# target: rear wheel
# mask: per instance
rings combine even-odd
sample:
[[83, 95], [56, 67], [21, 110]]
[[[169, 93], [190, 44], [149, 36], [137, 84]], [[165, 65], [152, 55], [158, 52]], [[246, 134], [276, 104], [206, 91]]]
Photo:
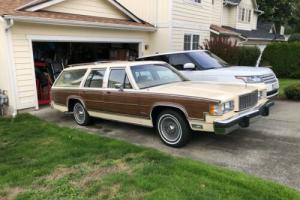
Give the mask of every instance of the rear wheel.
[[90, 117], [88, 113], [82, 104], [78, 102], [79, 103], [75, 103], [73, 108], [73, 112], [74, 118], [77, 124], [82, 125], [80, 126], [85, 126], [89, 125], [90, 121]]
[[159, 114], [158, 119], [157, 117], [156, 127], [162, 141], [166, 144], [173, 147], [181, 147], [187, 144], [191, 136], [191, 131], [188, 123], [185, 117], [180, 113], [176, 111], [172, 110], [165, 110]]

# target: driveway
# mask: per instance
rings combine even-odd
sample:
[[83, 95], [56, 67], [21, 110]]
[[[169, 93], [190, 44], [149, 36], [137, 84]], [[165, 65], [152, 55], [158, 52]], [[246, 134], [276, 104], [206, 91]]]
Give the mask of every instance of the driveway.
[[285, 184], [300, 190], [300, 103], [280, 101], [277, 101], [270, 117], [261, 119], [249, 128], [239, 130], [227, 136], [219, 136], [212, 134], [206, 134], [196, 133], [192, 140], [186, 147], [179, 149], [170, 148], [161, 143], [159, 138], [153, 129], [146, 128], [114, 122], [101, 120], [97, 120], [94, 125], [87, 128], [78, 126], [73, 122], [72, 117], [46, 108], [31, 113], [45, 120], [64, 126], [84, 129], [100, 135], [123, 140], [136, 144], [155, 148], [172, 155], [185, 157], [245, 172], [249, 174]]

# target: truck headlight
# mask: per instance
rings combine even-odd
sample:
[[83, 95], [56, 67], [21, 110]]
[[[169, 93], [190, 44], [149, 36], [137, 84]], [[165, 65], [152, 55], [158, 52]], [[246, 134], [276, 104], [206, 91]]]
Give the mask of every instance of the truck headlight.
[[209, 110], [210, 115], [216, 116], [220, 116], [225, 114], [226, 113], [230, 112], [234, 110], [234, 101], [229, 101], [224, 103], [218, 104], [219, 103], [214, 103], [210, 105], [210, 112]]
[[241, 79], [242, 80], [246, 83], [262, 83], [263, 81], [263, 79], [259, 76], [236, 76], [237, 79]]

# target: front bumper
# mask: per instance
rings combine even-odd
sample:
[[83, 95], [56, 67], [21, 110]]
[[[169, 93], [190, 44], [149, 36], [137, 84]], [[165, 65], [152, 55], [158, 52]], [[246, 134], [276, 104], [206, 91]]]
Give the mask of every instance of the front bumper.
[[241, 127], [245, 128], [249, 127], [251, 118], [252, 119], [261, 116], [269, 116], [269, 112], [271, 107], [275, 105], [275, 103], [270, 101], [269, 102], [251, 109], [244, 112], [242, 112], [235, 116], [229, 119], [223, 120], [218, 120], [214, 122], [214, 130], [216, 134], [223, 134], [221, 135], [227, 134]]

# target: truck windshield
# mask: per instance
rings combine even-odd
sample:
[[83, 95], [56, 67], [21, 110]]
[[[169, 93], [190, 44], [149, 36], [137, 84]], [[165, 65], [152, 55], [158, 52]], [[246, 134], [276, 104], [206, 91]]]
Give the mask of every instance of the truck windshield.
[[194, 51], [196, 52], [191, 52], [189, 53], [190, 57], [192, 57], [197, 63], [201, 68], [206, 69], [213, 69], [227, 67], [230, 65], [223, 60], [214, 54], [208, 51]]
[[177, 72], [174, 69], [167, 65], [159, 64], [149, 64], [145, 65], [142, 65], [130, 67], [134, 78], [139, 88], [142, 89], [168, 84], [172, 83], [185, 81], [186, 79], [183, 77]]

